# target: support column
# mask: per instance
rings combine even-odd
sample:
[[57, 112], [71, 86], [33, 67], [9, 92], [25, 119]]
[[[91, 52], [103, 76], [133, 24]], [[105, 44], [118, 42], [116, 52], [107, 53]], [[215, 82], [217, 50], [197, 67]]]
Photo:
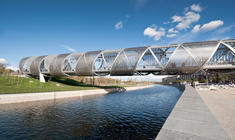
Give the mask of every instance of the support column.
[[46, 82], [43, 74], [41, 72], [39, 75], [40, 82], [45, 83]]

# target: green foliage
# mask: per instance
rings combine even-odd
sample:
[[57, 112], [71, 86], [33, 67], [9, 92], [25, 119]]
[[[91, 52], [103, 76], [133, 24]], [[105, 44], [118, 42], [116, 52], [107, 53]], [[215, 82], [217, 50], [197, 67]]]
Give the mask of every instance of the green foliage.
[[207, 83], [209, 81], [207, 79], [203, 78], [199, 80], [199, 83]]
[[24, 93], [43, 92], [64, 91], [81, 90], [93, 89], [102, 88], [109, 88], [118, 87], [116, 86], [94, 86], [87, 84], [83, 84], [82, 82], [78, 82], [78, 81], [66, 78], [53, 78], [52, 80], [45, 83], [41, 83], [38, 79], [28, 78], [26, 78], [14, 76], [0, 75], [0, 94], [20, 93]]

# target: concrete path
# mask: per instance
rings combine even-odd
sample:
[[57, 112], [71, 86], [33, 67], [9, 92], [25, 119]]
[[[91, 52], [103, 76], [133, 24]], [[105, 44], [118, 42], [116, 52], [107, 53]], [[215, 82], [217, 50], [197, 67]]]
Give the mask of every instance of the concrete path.
[[197, 91], [200, 95], [203, 100], [208, 106], [211, 111], [214, 115], [218, 121], [230, 137], [234, 140], [235, 140], [235, 89], [217, 89], [215, 90], [203, 90]]
[[201, 98], [194, 88], [191, 87], [186, 85], [185, 91], [184, 92], [175, 106], [165, 123], [158, 135], [156, 139], [157, 140], [231, 140], [220, 125]]

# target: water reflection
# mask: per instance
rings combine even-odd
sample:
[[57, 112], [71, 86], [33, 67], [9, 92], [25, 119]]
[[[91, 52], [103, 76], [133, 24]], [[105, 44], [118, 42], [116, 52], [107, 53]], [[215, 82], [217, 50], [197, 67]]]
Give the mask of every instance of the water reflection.
[[135, 91], [120, 93], [75, 98], [44, 101], [6, 105], [0, 105], [0, 133], [1, 139], [21, 139], [25, 138], [30, 139], [154, 139], [161, 128], [167, 117], [181, 94], [179, 90], [173, 87], [158, 85], [151, 88]]

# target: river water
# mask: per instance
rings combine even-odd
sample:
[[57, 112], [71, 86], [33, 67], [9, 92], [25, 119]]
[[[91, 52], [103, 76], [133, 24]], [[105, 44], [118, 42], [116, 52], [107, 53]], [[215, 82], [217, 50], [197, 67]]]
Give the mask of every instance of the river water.
[[74, 98], [45, 101], [31, 102], [27, 103], [3, 105], [0, 106], [0, 139], [59, 139], [108, 139], [106, 140], [115, 139], [139, 139], [143, 140], [148, 139], [154, 139], [157, 135], [169, 114], [182, 93], [181, 91], [174, 87], [160, 85], [156, 85], [153, 87], [140, 90], [121, 93], [115, 93], [103, 95]]

